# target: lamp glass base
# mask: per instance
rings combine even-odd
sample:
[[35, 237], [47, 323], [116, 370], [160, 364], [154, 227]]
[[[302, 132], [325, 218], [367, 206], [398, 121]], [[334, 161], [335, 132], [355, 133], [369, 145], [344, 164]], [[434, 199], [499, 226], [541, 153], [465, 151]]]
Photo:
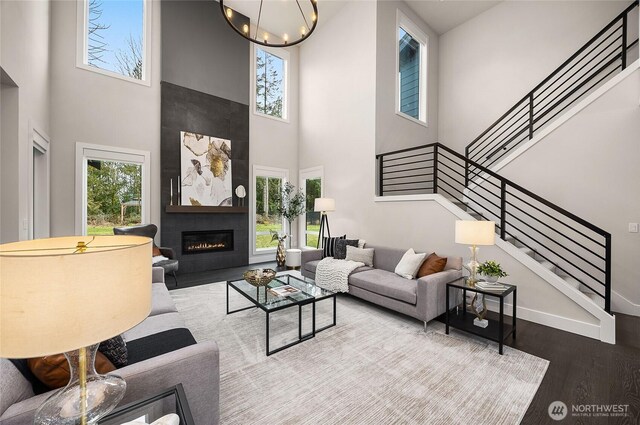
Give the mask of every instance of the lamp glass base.
[[95, 370], [95, 357], [98, 345], [85, 348], [65, 353], [70, 366], [71, 376], [69, 384], [64, 388], [55, 393], [44, 402], [36, 412], [34, 425], [82, 425], [95, 423], [99, 419], [112, 411], [123, 398], [126, 390], [126, 383], [123, 378], [115, 375], [99, 375]]

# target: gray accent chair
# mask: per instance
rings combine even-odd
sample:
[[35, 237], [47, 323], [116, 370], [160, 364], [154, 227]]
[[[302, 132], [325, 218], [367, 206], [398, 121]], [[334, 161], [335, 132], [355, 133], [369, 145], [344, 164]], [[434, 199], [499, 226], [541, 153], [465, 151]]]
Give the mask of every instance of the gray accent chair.
[[[398, 249], [371, 245], [367, 243], [366, 248], [374, 248], [374, 254], [373, 267], [361, 267], [355, 270], [348, 278], [349, 288], [348, 293], [357, 297], [423, 321], [425, 330], [429, 321], [446, 312], [446, 284], [462, 277], [462, 257], [447, 257], [447, 263], [444, 271], [413, 280], [404, 278], [395, 274], [395, 268], [407, 249]], [[302, 252], [302, 263], [301, 272], [304, 277], [315, 279], [315, 272], [318, 264], [322, 257], [322, 250], [308, 250]], [[450, 309], [458, 304], [458, 300], [455, 296], [450, 299]]]
[[[143, 224], [143, 225], [123, 227], [114, 227], [113, 229], [114, 235], [131, 235], [148, 237], [154, 239], [159, 228], [154, 224]], [[178, 284], [176, 273], [179, 267], [179, 262], [173, 249], [168, 247], [158, 247], [163, 256], [169, 259], [154, 264], [155, 267], [162, 267], [166, 274], [172, 274], [177, 288]]]
[[[196, 424], [218, 425], [219, 421], [219, 350], [216, 342], [210, 341], [195, 344], [117, 369], [114, 373], [124, 378], [127, 383], [127, 389], [121, 405], [152, 396], [181, 382]], [[9, 360], [0, 358], [0, 425], [32, 425], [36, 409], [54, 392], [35, 395], [31, 385]], [[142, 322], [122, 335], [127, 342], [175, 328], [187, 328], [175, 306], [164, 281], [165, 271], [158, 267], [154, 267], [152, 275], [152, 307], [149, 316]]]

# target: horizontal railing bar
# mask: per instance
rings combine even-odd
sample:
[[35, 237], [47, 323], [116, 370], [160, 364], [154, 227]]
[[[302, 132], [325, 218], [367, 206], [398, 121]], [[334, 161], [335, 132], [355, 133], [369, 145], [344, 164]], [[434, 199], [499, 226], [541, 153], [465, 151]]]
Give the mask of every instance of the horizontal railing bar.
[[[492, 185], [498, 189], [501, 189], [501, 186], [493, 182], [479, 173], [471, 170], [470, 168], [469, 170], [469, 174], [472, 174], [471, 178], [475, 180], [476, 177], [483, 180]], [[471, 183], [479, 185], [479, 183], [473, 182]]]
[[413, 168], [401, 170], [391, 171], [385, 171], [381, 174], [391, 174], [395, 173], [412, 171], [429, 169], [430, 168], [435, 168], [432, 166], [425, 166], [423, 167]]
[[[524, 118], [525, 120], [518, 124], [516, 128], [511, 132], [503, 138], [502, 138], [500, 142], [495, 141], [503, 136], [507, 129], [491, 141], [490, 143], [483, 146], [482, 149], [478, 150], [473, 156], [478, 157], [484, 155], [487, 149], [491, 150], [495, 143], [500, 143], [507, 138], [514, 132], [524, 129], [528, 128], [529, 115], [527, 109], [527, 114], [524, 115], [517, 120], [512, 125], [517, 123]], [[508, 129], [512, 127], [510, 125]]]
[[[555, 263], [546, 256], [535, 249], [523, 241], [518, 237], [510, 232], [505, 230], [505, 233], [515, 239], [521, 244], [535, 252], [535, 254], [540, 256], [544, 259], [552, 263], [556, 267], [588, 288], [599, 296], [604, 298], [604, 296], [583, 281], [585, 280], [576, 276], [561, 266]], [[600, 285], [604, 286], [606, 285], [595, 278], [596, 283], [600, 284]]]
[[453, 197], [453, 199], [459, 200], [459, 198], [449, 192], [438, 184], [436, 186], [439, 192], [441, 190]]
[[618, 70], [621, 65], [618, 65], [615, 67], [602, 77], [602, 78], [592, 85], [580, 95], [563, 107], [555, 112], [556, 113], [541, 124], [535, 128], [536, 130], [541, 128], [549, 122], [559, 114], [563, 112], [564, 110], [572, 105], [583, 95], [588, 92], [603, 81], [612, 74]]
[[[439, 164], [449, 169], [453, 172], [457, 174], [461, 177], [463, 178], [465, 177], [464, 174], [454, 169], [446, 164], [442, 161], [440, 161]], [[465, 185], [462, 183], [461, 183], [461, 184]]]
[[460, 193], [461, 197], [464, 197], [464, 194], [462, 190], [458, 189], [451, 184], [447, 181], [446, 180], [438, 179], [439, 182], [447, 184], [451, 189]]
[[385, 192], [402, 192], [420, 190], [431, 190], [432, 188], [432, 186], [428, 186], [430, 187], [420, 188], [413, 188], [401, 189], [385, 190]]
[[383, 185], [384, 187], [389, 186], [411, 185], [424, 184], [429, 183], [433, 183], [433, 180], [427, 180], [423, 181], [410, 182], [390, 183], [384, 183]]
[[[483, 196], [477, 192], [476, 192], [472, 189], [468, 187], [466, 189], [471, 192], [475, 194], [487, 202], [494, 206], [498, 209], [498, 211], [500, 210], [500, 206], [487, 199]], [[497, 196], [498, 198], [500, 197], [498, 196]], [[494, 196], [496, 196], [495, 194]]]
[[383, 169], [385, 168], [396, 167], [405, 165], [409, 165], [414, 164], [426, 162], [424, 160], [420, 160], [418, 161], [413, 161], [404, 163], [388, 165], [383, 165]]
[[386, 180], [391, 180], [405, 178], [419, 177], [423, 177], [427, 176], [434, 175], [434, 173], [424, 173], [422, 174], [415, 174], [406, 176], [388, 177], [383, 179]]
[[426, 152], [425, 152], [413, 155], [409, 155], [395, 158], [385, 158], [384, 161], [392, 161], [421, 156], [429, 155], [433, 155], [435, 153], [432, 151], [428, 151]]
[[436, 143], [429, 143], [431, 144], [427, 144], [414, 147], [407, 148], [389, 152], [387, 152], [380, 154], [376, 154], [376, 159], [380, 157], [385, 156], [401, 153], [402, 153], [414, 150], [421, 149], [429, 147], [433, 147]]
[[471, 143], [467, 147], [471, 150], [472, 146], [477, 143], [482, 138], [492, 129], [515, 110], [518, 106], [522, 104], [523, 102], [528, 101], [528, 97], [525, 97], [519, 101], [504, 114], [497, 120], [479, 136]]
[[[559, 235], [578, 245], [587, 251], [596, 256], [604, 261], [607, 259], [591, 249], [583, 245], [579, 242], [572, 239], [558, 230], [550, 226], [546, 223], [523, 210], [516, 205], [506, 200], [505, 202], [509, 205], [516, 209], [520, 211], [531, 218], [537, 221], [541, 224], [553, 231]], [[521, 221], [523, 220], [516, 218]], [[511, 215], [515, 217], [512, 213]]]
[[[546, 88], [542, 90], [538, 93], [534, 95], [534, 100], [543, 93], [550, 88], [569, 72], [585, 59], [588, 58], [591, 53], [605, 42], [614, 35], [617, 34], [615, 33], [623, 27], [621, 26], [613, 30], [609, 35], [604, 38], [595, 46], [574, 64], [570, 67], [555, 80], [551, 83]], [[616, 39], [610, 44], [601, 51], [605, 51], [616, 41], [621, 38], [621, 36]], [[602, 52], [598, 52], [588, 63], [589, 63]]]
[[[524, 141], [529, 139], [529, 135], [528, 132], [522, 132], [519, 139], [509, 147], [505, 147], [500, 150], [496, 150], [493, 157], [491, 161], [486, 162], [484, 165], [488, 167], [492, 166], [494, 164], [507, 155], [520, 145]], [[496, 156], [494, 155], [500, 153]]]
[[[535, 231], [539, 234], [548, 239], [560, 247], [565, 250], [584, 261], [586, 263], [603, 273], [607, 272], [599, 266], [595, 264], [578, 254], [556, 241], [555, 239], [551, 238], [543, 233], [538, 229], [534, 227], [530, 224], [524, 221], [520, 218], [511, 214], [512, 215], [509, 216]], [[513, 223], [506, 222], [510, 225]], [[580, 267], [573, 265], [578, 268]]]
[[[510, 192], [507, 189], [507, 194], [516, 198], [545, 215], [577, 233], [578, 233], [588, 239], [602, 247], [605, 248], [604, 244], [596, 240], [576, 229], [570, 225], [566, 223], [551, 215], [537, 207], [529, 203], [515, 194]], [[512, 205], [514, 204], [509, 203]]]
[[[590, 273], [577, 266], [547, 246], [546, 246], [530, 235], [525, 233], [524, 231], [520, 229], [512, 223], [508, 223], [510, 227], [520, 232], [525, 236], [533, 241], [543, 248], [550, 252], [565, 262], [571, 265], [583, 273], [591, 278], [595, 281], [602, 284], [599, 279], [595, 277]], [[558, 268], [558, 264], [547, 258], [542, 255], [538, 250], [534, 250], [537, 254], [543, 256], [546, 260], [552, 262]]]
[[486, 159], [490, 159], [495, 155], [502, 149], [506, 149], [507, 146], [516, 139], [524, 134], [528, 135], [528, 131], [529, 127], [528, 125], [522, 128], [505, 142], [503, 143], [499, 146], [494, 149], [491, 153], [487, 155]]

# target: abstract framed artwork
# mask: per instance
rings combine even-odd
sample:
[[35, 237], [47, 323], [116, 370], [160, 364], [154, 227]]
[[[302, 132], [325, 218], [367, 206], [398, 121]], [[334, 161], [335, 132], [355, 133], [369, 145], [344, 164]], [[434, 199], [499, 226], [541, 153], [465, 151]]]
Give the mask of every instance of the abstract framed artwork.
[[231, 140], [203, 135], [191, 132], [180, 131], [181, 147], [181, 204], [197, 206], [232, 206], [232, 179]]

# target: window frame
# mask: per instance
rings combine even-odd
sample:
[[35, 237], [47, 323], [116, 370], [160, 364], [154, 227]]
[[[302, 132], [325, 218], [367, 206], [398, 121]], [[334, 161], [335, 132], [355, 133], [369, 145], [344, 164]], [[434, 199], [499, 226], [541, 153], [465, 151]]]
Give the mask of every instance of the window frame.
[[[320, 178], [321, 180], [321, 185], [320, 189], [321, 193], [320, 197], [324, 197], [325, 180], [324, 177], [324, 166], [318, 166], [299, 170], [299, 188], [306, 198], [306, 180]], [[306, 246], [306, 234], [316, 234], [315, 232], [309, 233], [306, 229], [306, 213], [305, 213], [302, 220], [299, 220], [298, 233], [299, 234], [298, 241], [298, 246], [304, 249], [316, 249], [316, 246]]]
[[[251, 109], [254, 115], [265, 118], [274, 120], [285, 123], [290, 123], [289, 114], [289, 109], [290, 77], [289, 79], [290, 69], [290, 52], [283, 48], [274, 49], [266, 46], [257, 46], [251, 42]], [[283, 116], [282, 118], [262, 113], [257, 111], [256, 92], [257, 53], [257, 49], [262, 50], [283, 60], [284, 62], [284, 69], [283, 86], [284, 90], [283, 99]]]
[[[412, 21], [401, 11], [397, 10], [396, 18], [395, 41], [395, 111], [397, 115], [401, 117], [423, 126], [428, 127], [428, 102], [427, 98], [428, 82], [428, 47], [429, 37]], [[399, 62], [400, 48], [399, 44], [400, 36], [400, 28], [407, 33], [414, 39], [420, 43], [419, 86], [419, 120], [405, 113], [400, 110], [400, 77]]]
[[89, 6], [89, 0], [77, 0], [77, 24], [76, 47], [76, 68], [85, 70], [110, 77], [133, 83], [150, 87], [151, 85], [151, 62], [152, 16], [153, 0], [141, 0], [143, 3], [143, 38], [142, 42], [143, 60], [143, 78], [139, 80], [119, 73], [95, 67], [89, 65], [87, 59], [87, 52], [88, 38], [87, 33]]
[[[259, 256], [265, 254], [271, 254], [276, 252], [277, 247], [269, 248], [262, 248], [258, 249], [256, 246], [257, 238], [257, 228], [256, 224], [257, 212], [256, 197], [257, 193], [256, 188], [256, 177], [281, 178], [283, 186], [289, 179], [289, 170], [285, 169], [258, 165], [253, 165], [251, 180], [251, 211], [250, 218], [251, 240], [251, 252], [253, 256]], [[286, 222], [284, 218], [282, 218], [282, 227], [286, 232]]]

